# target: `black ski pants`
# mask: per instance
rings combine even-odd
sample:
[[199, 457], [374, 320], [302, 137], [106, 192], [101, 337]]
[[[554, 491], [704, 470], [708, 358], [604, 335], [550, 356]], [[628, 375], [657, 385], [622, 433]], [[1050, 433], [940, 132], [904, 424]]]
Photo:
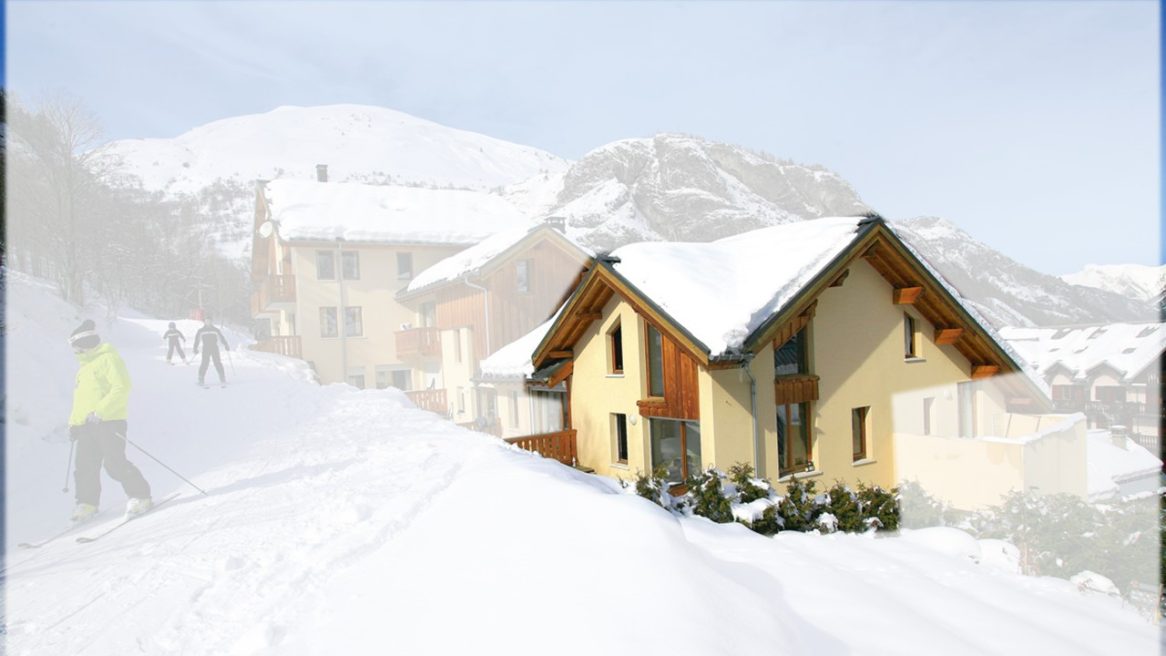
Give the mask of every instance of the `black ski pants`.
[[200, 384], [204, 382], [206, 373], [209, 365], [213, 359], [214, 366], [219, 378], [220, 382], [225, 382], [225, 376], [224, 369], [218, 348], [204, 348], [202, 352], [202, 358], [199, 370], [199, 375], [198, 380]]
[[175, 339], [170, 339], [167, 356], [167, 362], [171, 361], [173, 355], [176, 350], [178, 354], [185, 362], [186, 358], [184, 351], [180, 342]]
[[127, 496], [131, 498], [151, 498], [150, 487], [138, 468], [126, 459], [126, 445], [127, 423], [123, 421], [103, 421], [70, 428], [72, 438], [76, 440], [75, 483], [77, 502], [98, 506], [101, 490], [100, 472], [103, 464], [108, 475], [121, 484]]

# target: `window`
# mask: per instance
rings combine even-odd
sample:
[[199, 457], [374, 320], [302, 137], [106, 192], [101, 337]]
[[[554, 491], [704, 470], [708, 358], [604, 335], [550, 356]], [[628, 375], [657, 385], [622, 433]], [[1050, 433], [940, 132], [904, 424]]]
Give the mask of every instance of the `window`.
[[1091, 340], [1099, 337], [1105, 334], [1107, 328], [1101, 327], [1093, 331], [1087, 338]]
[[518, 397], [517, 391], [511, 391], [509, 397], [509, 410], [510, 428], [519, 428], [519, 419], [518, 414], [519, 410]]
[[363, 336], [362, 307], [346, 307], [344, 319], [345, 321], [345, 337], [359, 337]]
[[336, 277], [334, 255], [332, 251], [316, 251], [316, 271], [318, 280], [334, 280]]
[[934, 397], [925, 397], [923, 400], [923, 435], [928, 436], [932, 434], [931, 430], [932, 410], [934, 401]]
[[360, 280], [360, 269], [359, 252], [350, 251], [341, 253], [342, 275], [344, 280]]
[[453, 329], [455, 354], [455, 361], [460, 364], [463, 360], [461, 336], [461, 328]]
[[610, 363], [609, 372], [615, 374], [622, 374], [624, 365], [623, 360], [622, 331], [620, 323], [617, 321], [609, 334]]
[[404, 391], [408, 391], [411, 387], [411, 378], [409, 370], [402, 369], [392, 370], [392, 386]]
[[530, 406], [530, 414], [532, 423], [531, 434], [538, 434], [559, 432], [565, 428], [567, 423], [566, 410], [566, 397], [565, 384], [555, 388], [533, 388], [525, 395]]
[[530, 290], [530, 286], [532, 262], [528, 259], [516, 261], [516, 287], [518, 292], [527, 294]]
[[459, 387], [457, 390], [457, 403], [458, 413], [462, 414], [466, 412], [466, 398], [465, 394], [464, 389]]
[[398, 280], [410, 280], [413, 276], [413, 260], [412, 253], [408, 252], [399, 252], [396, 254], [397, 266], [397, 276]]
[[320, 307], [320, 336], [325, 338], [338, 336], [337, 311], [337, 307]]
[[777, 409], [777, 426], [779, 469], [779, 476], [809, 470], [811, 462], [810, 433], [808, 422], [809, 412], [809, 403], [779, 405]]
[[663, 397], [665, 393], [664, 387], [663, 376], [662, 337], [659, 331], [649, 323], [647, 327], [648, 355], [648, 377], [649, 397]]
[[616, 462], [626, 464], [628, 460], [627, 418], [626, 414], [617, 413], [612, 415], [612, 421], [615, 444], [616, 458]]
[[674, 482], [683, 482], [701, 472], [701, 449], [699, 424], [695, 422], [664, 419], [650, 419], [652, 467], [663, 467], [666, 471], [667, 480]]
[[355, 369], [349, 371], [347, 378], [347, 383], [359, 389], [365, 389], [365, 375], [363, 369]]
[[904, 353], [906, 359], [911, 359], [918, 358], [918, 341], [916, 325], [916, 320], [910, 314], [904, 314]]
[[869, 406], [852, 409], [852, 450], [853, 460], [857, 461], [865, 459], [868, 454], [868, 424]]
[[806, 329], [804, 328], [774, 351], [775, 376], [805, 374], [809, 373], [808, 366], [806, 335]]
[[1119, 386], [1097, 386], [1094, 390], [1095, 400], [1099, 402], [1124, 402], [1126, 399], [1126, 393], [1124, 388]]

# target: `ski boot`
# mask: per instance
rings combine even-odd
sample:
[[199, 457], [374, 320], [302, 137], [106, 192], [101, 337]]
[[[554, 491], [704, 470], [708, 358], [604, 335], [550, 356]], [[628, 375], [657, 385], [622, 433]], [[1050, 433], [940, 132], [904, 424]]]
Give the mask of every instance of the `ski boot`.
[[152, 498], [131, 498], [127, 503], [125, 514], [127, 518], [132, 518], [148, 512], [153, 506]]
[[84, 503], [78, 503], [75, 507], [70, 519], [75, 523], [82, 523], [90, 519], [97, 514], [98, 508], [92, 504]]

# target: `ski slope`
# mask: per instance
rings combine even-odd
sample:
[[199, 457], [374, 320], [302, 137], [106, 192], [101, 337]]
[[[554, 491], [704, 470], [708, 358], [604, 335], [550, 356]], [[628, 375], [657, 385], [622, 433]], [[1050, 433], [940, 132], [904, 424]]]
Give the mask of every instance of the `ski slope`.
[[[203, 497], [131, 449], [159, 498], [177, 491], [183, 496], [92, 545], [63, 539], [31, 552], [10, 546], [62, 527], [71, 501], [59, 491], [67, 443], [42, 438], [67, 409], [73, 364], [64, 339], [78, 317], [35, 281], [16, 278], [9, 287], [8, 518], [4, 654], [55, 654], [695, 654], [1155, 654], [1158, 648], [1155, 627], [1115, 599], [1080, 591], [1067, 581], [1019, 576], [970, 539], [971, 554], [920, 533], [897, 537], [785, 535], [767, 539], [739, 527], [675, 517], [605, 479], [583, 474], [416, 410], [401, 393], [314, 385], [302, 364], [276, 356], [232, 350], [228, 388], [199, 389], [193, 367], [165, 365], [161, 335], [166, 322], [129, 315], [104, 322], [103, 332], [121, 349], [134, 380], [129, 436], [210, 492]], [[102, 505], [115, 513], [125, 501], [119, 487], [107, 481]], [[86, 535], [115, 520], [107, 513]]]

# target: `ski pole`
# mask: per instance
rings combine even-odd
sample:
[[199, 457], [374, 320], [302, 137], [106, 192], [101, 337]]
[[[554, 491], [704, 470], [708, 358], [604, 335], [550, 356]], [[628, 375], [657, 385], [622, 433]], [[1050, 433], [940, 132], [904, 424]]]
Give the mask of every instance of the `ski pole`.
[[233, 359], [231, 354], [231, 350], [227, 347], [226, 352], [229, 368], [230, 366], [231, 374], [233, 379], [237, 380], [236, 372], [233, 363]]
[[69, 493], [69, 476], [71, 469], [76, 441], [71, 438], [70, 441], [70, 446], [66, 469], [65, 473], [64, 486], [62, 490], [63, 493]]
[[125, 435], [115, 432], [115, 434], [128, 444], [134, 447], [182, 480], [197, 490], [205, 496], [209, 496], [207, 492], [151, 454], [134, 442], [128, 439]]

